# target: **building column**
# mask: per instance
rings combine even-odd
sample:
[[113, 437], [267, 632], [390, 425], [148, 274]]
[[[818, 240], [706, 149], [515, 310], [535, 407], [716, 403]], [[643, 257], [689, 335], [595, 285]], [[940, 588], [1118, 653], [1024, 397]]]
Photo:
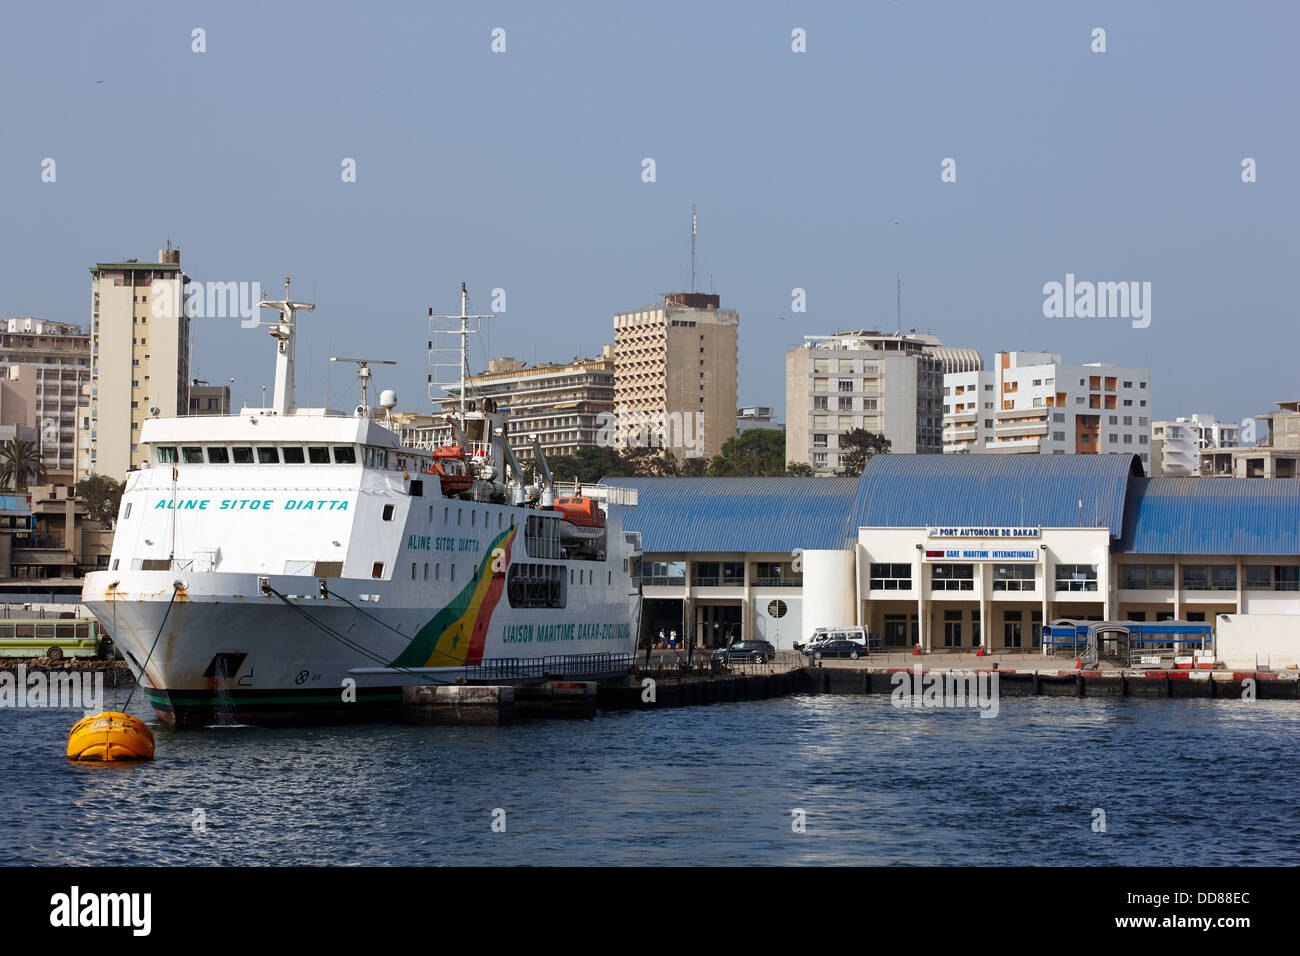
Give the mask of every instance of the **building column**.
[[1181, 594], [1181, 563], [1179, 555], [1174, 555], [1173, 560], [1174, 582], [1174, 620], [1178, 621], [1182, 620]]
[[1244, 572], [1245, 564], [1242, 557], [1238, 556], [1236, 560], [1236, 614], [1244, 613]]
[[925, 570], [926, 566], [923, 559], [923, 549], [918, 545], [916, 556], [914, 580], [917, 586], [917, 608], [918, 626], [917, 641], [920, 645], [923, 652], [928, 652], [930, 648], [926, 614], [928, 607], [928, 602], [925, 598], [926, 583], [925, 576]]
[[741, 622], [741, 641], [747, 641], [756, 636], [754, 630], [754, 619], [751, 588], [751, 573], [750, 569], [751, 557], [749, 553], [742, 554], [743, 568], [744, 596], [742, 605]]
[[987, 620], [988, 616], [986, 610], [988, 599], [989, 584], [986, 571], [989, 565], [983, 562], [979, 562], [979, 585], [980, 589], [978, 610], [980, 627], [980, 646], [987, 648], [991, 646], [988, 639]]
[[[1042, 625], [1049, 624], [1048, 609], [1049, 602], [1048, 597], [1048, 586], [1050, 579], [1050, 561], [1048, 547], [1044, 544], [1040, 544], [1040, 566], [1042, 571], [1040, 592], [1041, 596], [1040, 600], [1042, 620]], [[1046, 656], [1046, 644], [1040, 639], [1040, 655]], [[1030, 624], [1032, 642], [1032, 620]]]

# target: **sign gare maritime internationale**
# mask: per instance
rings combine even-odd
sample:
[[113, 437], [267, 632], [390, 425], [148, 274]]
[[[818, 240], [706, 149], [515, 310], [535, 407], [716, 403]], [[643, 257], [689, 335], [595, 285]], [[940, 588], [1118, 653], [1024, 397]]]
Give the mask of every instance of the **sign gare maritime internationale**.
[[1038, 527], [941, 527], [936, 526], [928, 528], [928, 538], [965, 538], [994, 539], [998, 544], [981, 541], [978, 546], [929, 549], [925, 550], [925, 560], [930, 561], [958, 560], [963, 561], [1036, 561], [1040, 555], [1037, 547], [1016, 547], [1017, 542], [1040, 537], [1041, 531]]

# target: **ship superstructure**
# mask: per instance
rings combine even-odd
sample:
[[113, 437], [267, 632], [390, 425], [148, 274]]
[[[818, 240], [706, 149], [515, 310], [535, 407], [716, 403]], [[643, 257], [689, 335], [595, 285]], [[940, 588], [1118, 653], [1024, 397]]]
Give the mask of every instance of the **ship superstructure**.
[[109, 568], [87, 576], [82, 599], [112, 635], [161, 718], [176, 723], [358, 717], [395, 711], [404, 684], [626, 671], [635, 651], [640, 614], [639, 536], [622, 530], [622, 510], [635, 505], [634, 491], [556, 486], [542, 457], [531, 481], [512, 452], [508, 417], [465, 400], [447, 419], [446, 439], [433, 448], [406, 448], [383, 422], [395, 399], [386, 391], [372, 410], [367, 389], [373, 360], [358, 360], [363, 400], [352, 412], [296, 408], [293, 397], [295, 313], [308, 305], [290, 301], [287, 283], [285, 299], [261, 304], [279, 312], [270, 329], [278, 347], [274, 406], [243, 409], [238, 415], [147, 420], [140, 435], [149, 463], [127, 476]]

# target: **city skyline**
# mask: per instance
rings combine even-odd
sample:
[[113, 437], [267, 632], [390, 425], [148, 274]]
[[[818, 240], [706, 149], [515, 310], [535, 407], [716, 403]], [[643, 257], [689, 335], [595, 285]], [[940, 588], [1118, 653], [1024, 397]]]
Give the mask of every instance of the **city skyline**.
[[[351, 374], [324, 361], [367, 340], [377, 357], [403, 360], [382, 376], [408, 411], [427, 412], [424, 359], [404, 359], [428, 337], [425, 314], [455, 311], [457, 284], [467, 280], [476, 310], [487, 311], [501, 289], [506, 310], [487, 325], [473, 368], [502, 353], [541, 363], [594, 355], [613, 338], [612, 317], [690, 285], [691, 205], [698, 206], [697, 285], [741, 314], [738, 405], [774, 404], [785, 352], [808, 335], [896, 326], [897, 279], [902, 278], [902, 325], [980, 350], [1039, 350], [1151, 369], [1157, 419], [1201, 409], [1238, 423], [1294, 396], [1298, 383], [1289, 359], [1300, 340], [1288, 284], [1300, 192], [1285, 171], [1298, 134], [1280, 119], [1295, 70], [1282, 28], [1261, 35], [1247, 14], [1225, 18], [1206, 5], [1141, 10], [1104, 5], [1084, 14], [1017, 4], [992, 17], [954, 5], [852, 9], [771, 5], [656, 13], [633, 30], [614, 31], [619, 14], [580, 4], [557, 31], [543, 12], [508, 3], [489, 12], [406, 6], [399, 29], [332, 6], [333, 16], [298, 18], [296, 8], [186, 12], [159, 6], [129, 23], [91, 8], [69, 21], [37, 8], [17, 10], [0, 69], [15, 89], [57, 48], [74, 54], [37, 99], [10, 103], [10, 132], [25, 148], [0, 157], [9, 228], [1, 240], [0, 313], [90, 325], [83, 269], [96, 262], [148, 257], [171, 239], [196, 281], [255, 282], [275, 290], [286, 275], [317, 310], [303, 320], [299, 402], [347, 404], [357, 390]], [[255, 402], [274, 372], [265, 332], [229, 319], [196, 319], [193, 377], [234, 382], [234, 403]], [[1046, 284], [1081, 281], [1150, 283], [1148, 328], [1124, 320], [1044, 317]], [[650, 73], [626, 66], [672, 47], [693, 69]], [[143, 103], [138, 123], [118, 123], [112, 103], [125, 96]], [[827, 94], [848, 88], [866, 91], [847, 114]], [[697, 103], [707, 119], [682, 120], [681, 104]], [[363, 75], [345, 68], [354, 52], [371, 64]], [[1106, 29], [1107, 51], [1093, 52], [1095, 28]], [[1257, 163], [1257, 181], [1243, 182], [1244, 159]], [[505, 52], [492, 52], [496, 28], [504, 29]], [[644, 159], [654, 159], [655, 182], [644, 182]]]

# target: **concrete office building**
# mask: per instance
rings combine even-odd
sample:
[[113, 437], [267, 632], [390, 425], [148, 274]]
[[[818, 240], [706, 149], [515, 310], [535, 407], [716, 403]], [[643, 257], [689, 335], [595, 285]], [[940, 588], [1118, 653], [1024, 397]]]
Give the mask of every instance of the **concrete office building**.
[[736, 409], [737, 435], [748, 430], [759, 429], [783, 430], [785, 426], [774, 420], [774, 409], [769, 406], [746, 406]]
[[[508, 414], [512, 448], [521, 461], [535, 457], [529, 438], [536, 436], [546, 457], [569, 455], [581, 448], [598, 446], [613, 431], [608, 426], [615, 407], [615, 368], [611, 346], [605, 346], [601, 357], [593, 359], [578, 358], [569, 363], [546, 363], [530, 366], [524, 362], [508, 357], [490, 360], [487, 372], [466, 378], [467, 401], [493, 401], [498, 410]], [[447, 386], [448, 398], [442, 402], [442, 411], [452, 411], [458, 404], [459, 384]]]
[[641, 427], [651, 445], [666, 448], [679, 458], [704, 456], [708, 460], [720, 452], [724, 442], [736, 434], [738, 339], [738, 312], [721, 309], [719, 295], [687, 292], [665, 294], [663, 301], [614, 316], [614, 408], [620, 425], [614, 446], [623, 449], [641, 442]]
[[1255, 416], [1262, 424], [1260, 431], [1263, 437], [1253, 446], [1202, 450], [1200, 460], [1201, 475], [1228, 476], [1254, 478], [1300, 478], [1300, 401], [1279, 402], [1278, 412]]
[[92, 267], [91, 377], [89, 471], [122, 480], [128, 470], [139, 466], [146, 458], [138, 443], [140, 428], [151, 407], [158, 407], [160, 417], [176, 417], [186, 413], [189, 377], [190, 321], [185, 312], [185, 285], [190, 280], [180, 269], [180, 252], [171, 248], [159, 251], [157, 262], [99, 263]]
[[187, 391], [188, 414], [194, 416], [221, 416], [230, 414], [231, 390], [229, 385], [210, 385], [207, 381], [196, 380], [192, 381]]
[[1065, 366], [1060, 355], [1047, 352], [998, 352], [992, 369], [976, 372], [954, 372], [943, 376], [943, 452], [948, 453], [1020, 453], [1063, 454], [1116, 453], [1137, 455], [1147, 469], [1150, 465], [1150, 375], [1147, 369], [1123, 368], [1104, 363]]
[[786, 353], [786, 460], [809, 463], [820, 476], [840, 472], [841, 437], [856, 428], [884, 435], [891, 443], [891, 451], [898, 453], [937, 453], [941, 451], [942, 386], [945, 369], [979, 368], [979, 356], [971, 350], [945, 348], [937, 337], [928, 334], [857, 331], [824, 336], [805, 336], [805, 344]]

